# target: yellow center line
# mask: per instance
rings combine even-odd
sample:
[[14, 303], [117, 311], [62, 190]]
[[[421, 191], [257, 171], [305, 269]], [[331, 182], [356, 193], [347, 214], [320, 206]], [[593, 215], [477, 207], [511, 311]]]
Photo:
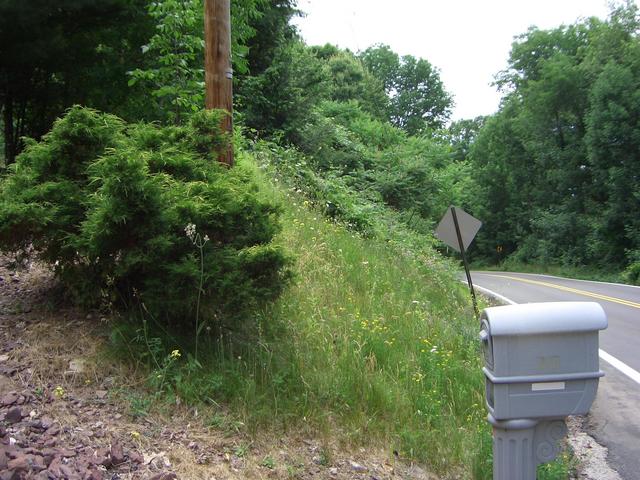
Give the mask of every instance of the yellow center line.
[[555, 284], [539, 281], [504, 275], [492, 275], [492, 276], [504, 278], [547, 287], [594, 298], [612, 302], [640, 309], [640, 303], [599, 294]]

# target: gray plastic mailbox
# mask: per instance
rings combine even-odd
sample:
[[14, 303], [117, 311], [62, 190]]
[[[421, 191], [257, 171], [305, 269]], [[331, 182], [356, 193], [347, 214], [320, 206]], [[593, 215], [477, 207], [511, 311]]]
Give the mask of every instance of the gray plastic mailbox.
[[480, 337], [485, 361], [486, 401], [489, 412], [488, 421], [493, 425], [494, 480], [535, 480], [536, 466], [554, 459], [560, 450], [558, 444], [566, 432], [564, 416], [586, 414], [595, 398], [599, 380], [604, 374], [599, 368], [599, 331], [608, 327], [605, 313], [599, 304], [591, 302], [557, 302], [524, 304], [487, 308], [482, 312]]
[[523, 304], [489, 308], [483, 311], [481, 318], [481, 338], [484, 349], [487, 405], [492, 416], [497, 420], [508, 419], [558, 417], [587, 413], [595, 397], [599, 378], [605, 374], [599, 369], [599, 331], [607, 327], [606, 315], [599, 304], [591, 302], [558, 302], [552, 303]]

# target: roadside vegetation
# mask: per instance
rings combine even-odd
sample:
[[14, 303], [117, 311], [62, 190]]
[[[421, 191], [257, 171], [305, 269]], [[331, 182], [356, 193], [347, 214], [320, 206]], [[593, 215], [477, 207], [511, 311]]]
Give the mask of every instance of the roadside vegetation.
[[[550, 31], [530, 30], [514, 41], [508, 68], [496, 80], [505, 93], [500, 111], [492, 117], [449, 122], [452, 99], [431, 63], [377, 44], [357, 54], [331, 45], [306, 46], [290, 25], [296, 1], [234, 0], [233, 39], [237, 116], [233, 139], [219, 133], [221, 112], [202, 112], [202, 2], [191, 0], [136, 1], [110, 0], [87, 11], [85, 2], [71, 2], [43, 17], [14, 1], [0, 7], [0, 52], [11, 60], [0, 67], [7, 80], [1, 91], [6, 172], [0, 183], [0, 249], [36, 257], [53, 268], [64, 299], [110, 316], [110, 354], [142, 371], [143, 387], [129, 396], [132, 416], [145, 416], [179, 403], [203, 409], [210, 426], [247, 433], [304, 431], [324, 435], [348, 447], [374, 445], [409, 461], [417, 460], [444, 478], [491, 478], [491, 430], [486, 421], [477, 322], [463, 286], [456, 280], [456, 264], [430, 233], [449, 204], [458, 204], [485, 222], [472, 252], [476, 264], [528, 270], [559, 268], [638, 281], [640, 247], [638, 161], [636, 143], [638, 12], [634, 5], [615, 7], [607, 20], [590, 19]], [[17, 56], [11, 47], [22, 43], [24, 31], [66, 22], [75, 18], [77, 35], [67, 38], [56, 30], [46, 56], [34, 46]], [[569, 455], [540, 470], [540, 478], [566, 478], [573, 465]], [[232, 141], [239, 161], [231, 170], [216, 163], [217, 151]], [[21, 20], [18, 30], [6, 20], [15, 17]], [[89, 28], [104, 16], [104, 28]]]
[[496, 85], [505, 92], [500, 111], [482, 123], [469, 154], [475, 175], [477, 201], [469, 208], [485, 222], [477, 240], [477, 255], [492, 264], [502, 260], [533, 267], [552, 265], [570, 269], [599, 272], [604, 276], [619, 274], [628, 283], [640, 283], [640, 225], [637, 213], [640, 209], [640, 193], [638, 145], [638, 91], [640, 42], [638, 38], [638, 10], [632, 2], [613, 9], [608, 20], [587, 19], [551, 30], [531, 29], [517, 38], [513, 44], [507, 68], [497, 76]]
[[548, 275], [574, 279], [586, 280], [626, 284], [634, 284], [629, 279], [628, 275], [620, 271], [609, 272], [598, 269], [587, 267], [565, 265], [545, 265], [525, 263], [507, 260], [503, 262], [495, 264], [491, 264], [479, 262], [475, 262], [471, 265], [471, 269], [476, 270], [496, 271], [528, 273]]

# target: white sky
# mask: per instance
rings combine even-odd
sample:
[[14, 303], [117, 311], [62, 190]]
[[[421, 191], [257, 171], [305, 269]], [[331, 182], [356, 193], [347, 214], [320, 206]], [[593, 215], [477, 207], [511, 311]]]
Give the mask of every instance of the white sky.
[[319, 45], [330, 43], [357, 52], [377, 43], [388, 44], [396, 52], [402, 55], [408, 54], [425, 59], [438, 68], [446, 88], [454, 97], [453, 120], [494, 113], [498, 108], [500, 96], [490, 85], [496, 73], [505, 69], [513, 37], [525, 32], [532, 25], [545, 29], [575, 22], [579, 18], [594, 16], [604, 19], [609, 14], [608, 0], [299, 0], [298, 6], [307, 16], [295, 22], [308, 45]]

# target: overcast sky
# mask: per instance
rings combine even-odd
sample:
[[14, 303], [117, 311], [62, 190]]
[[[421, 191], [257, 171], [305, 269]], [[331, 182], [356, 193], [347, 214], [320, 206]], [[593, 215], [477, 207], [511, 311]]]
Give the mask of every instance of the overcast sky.
[[579, 18], [594, 16], [604, 19], [609, 15], [608, 0], [299, 0], [298, 7], [308, 15], [295, 22], [308, 45], [331, 43], [357, 52], [377, 43], [389, 44], [393, 50], [402, 55], [408, 54], [426, 59], [440, 70], [445, 87], [454, 97], [453, 120], [490, 114], [497, 111], [500, 97], [491, 83], [495, 74], [505, 68], [512, 41], [515, 36], [525, 32], [532, 25], [545, 29], [573, 23]]

